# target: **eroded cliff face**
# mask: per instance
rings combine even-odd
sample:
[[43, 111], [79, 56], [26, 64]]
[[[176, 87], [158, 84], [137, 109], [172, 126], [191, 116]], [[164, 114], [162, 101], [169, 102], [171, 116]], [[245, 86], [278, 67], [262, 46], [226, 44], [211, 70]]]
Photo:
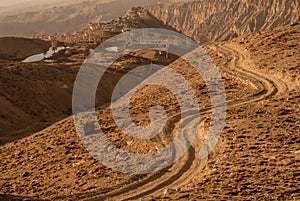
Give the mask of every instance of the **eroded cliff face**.
[[149, 10], [154, 16], [194, 39], [201, 43], [205, 43], [211, 41], [221, 41], [230, 39], [240, 35], [246, 34], [257, 31], [263, 30], [293, 23], [300, 21], [299, 15], [300, 11], [299, 0], [203, 0], [199, 1], [173, 4], [161, 4], [150, 7]]

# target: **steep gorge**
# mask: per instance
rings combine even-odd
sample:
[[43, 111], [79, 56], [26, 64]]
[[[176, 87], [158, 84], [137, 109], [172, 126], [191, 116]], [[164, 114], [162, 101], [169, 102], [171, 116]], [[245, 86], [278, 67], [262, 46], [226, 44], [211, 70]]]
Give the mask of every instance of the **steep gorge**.
[[206, 43], [212, 41], [221, 41], [228, 40], [237, 36], [263, 30], [298, 22], [300, 21], [299, 12], [300, 14], [300, 5], [299, 0], [275, 0], [271, 1], [259, 0], [201, 0], [203, 1], [183, 2], [175, 4], [159, 4], [148, 8], [153, 15], [164, 22], [196, 40], [201, 43]]

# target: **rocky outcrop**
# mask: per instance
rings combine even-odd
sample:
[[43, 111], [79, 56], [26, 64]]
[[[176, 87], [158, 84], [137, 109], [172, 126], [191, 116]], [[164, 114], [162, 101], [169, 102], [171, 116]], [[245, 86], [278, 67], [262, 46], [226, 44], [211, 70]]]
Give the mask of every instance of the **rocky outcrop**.
[[204, 0], [200, 1], [172, 4], [162, 4], [153, 6], [148, 8], [151, 13], [156, 17], [180, 31], [193, 38], [199, 42], [204, 43], [211, 41], [221, 41], [230, 39], [240, 35], [246, 34], [257, 31], [264, 30], [296, 22], [300, 20], [299, 15], [300, 11], [299, 0]]

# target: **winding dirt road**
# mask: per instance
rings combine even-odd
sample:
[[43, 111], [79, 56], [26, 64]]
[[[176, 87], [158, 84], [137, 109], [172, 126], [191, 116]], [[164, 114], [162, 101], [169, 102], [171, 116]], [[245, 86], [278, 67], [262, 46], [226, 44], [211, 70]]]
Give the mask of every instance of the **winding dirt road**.
[[[124, 186], [118, 189], [113, 189], [109, 192], [97, 192], [97, 191], [86, 194], [75, 195], [67, 198], [74, 200], [104, 200], [109, 198], [113, 200], [133, 200], [152, 195], [162, 195], [166, 189], [177, 189], [186, 184], [194, 177], [194, 175], [200, 174], [209, 159], [199, 160], [198, 156], [201, 146], [199, 142], [203, 141], [206, 131], [204, 123], [207, 119], [211, 109], [207, 108], [200, 111], [201, 117], [203, 117], [195, 140], [192, 146], [184, 156], [173, 165], [163, 170], [151, 175], [144, 177], [144, 179]], [[280, 93], [288, 90], [287, 84], [274, 76], [270, 75], [266, 76], [266, 74], [256, 71], [252, 63], [248, 54], [237, 45], [225, 44], [220, 44], [216, 45], [211, 45], [207, 47], [220, 55], [226, 58], [226, 63], [219, 69], [232, 77], [236, 77], [249, 83], [256, 89], [256, 93], [244, 97], [240, 97], [233, 100], [228, 100], [227, 108], [238, 107], [245, 104], [262, 101], [270, 98]], [[181, 115], [176, 115], [168, 121], [165, 131], [165, 135], [172, 136], [173, 128], [175, 128]], [[187, 121], [187, 126], [193, 123], [194, 116], [191, 115], [183, 121]], [[64, 199], [67, 197], [61, 197], [56, 200]]]

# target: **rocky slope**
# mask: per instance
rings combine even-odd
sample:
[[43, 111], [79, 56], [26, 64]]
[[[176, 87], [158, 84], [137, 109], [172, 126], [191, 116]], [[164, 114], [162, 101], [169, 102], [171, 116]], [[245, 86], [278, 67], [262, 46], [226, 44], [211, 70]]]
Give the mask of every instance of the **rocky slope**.
[[[279, 92], [271, 98], [237, 107], [228, 108], [225, 128], [218, 145], [213, 154], [209, 157], [205, 169], [196, 171], [195, 177], [191, 177], [185, 185], [178, 188], [168, 188], [158, 196], [150, 197], [146, 200], [196, 200], [299, 200], [300, 196], [299, 191], [300, 172], [298, 168], [300, 164], [300, 146], [298, 137], [300, 130], [299, 108], [300, 98], [299, 90], [300, 46], [299, 40], [300, 34], [300, 25], [295, 26], [287, 26], [265, 31], [261, 33], [252, 34], [235, 39], [228, 42], [211, 44], [206, 47], [214, 59], [223, 58], [220, 65], [229, 68], [239, 65], [240, 60], [249, 60], [248, 70], [253, 70], [269, 79], [280, 81], [273, 86]], [[286, 90], [279, 90], [282, 86]], [[285, 84], [281, 86], [280, 82]]]
[[[223, 44], [214, 44], [206, 47], [214, 61], [220, 69], [225, 82], [228, 99], [239, 102], [243, 97], [249, 97], [249, 103], [234, 106], [229, 103], [225, 127], [222, 136], [216, 149], [208, 159], [204, 166], [192, 166], [181, 175], [177, 181], [164, 185], [163, 180], [175, 174], [185, 163], [185, 159], [176, 164], [165, 172], [157, 173], [163, 177], [139, 176], [134, 176], [116, 172], [98, 163], [89, 154], [81, 144], [75, 131], [72, 116], [38, 133], [0, 147], [1, 162], [0, 167], [0, 193], [24, 196], [36, 196], [40, 198], [64, 200], [79, 200], [99, 195], [103, 199], [113, 197], [115, 191], [119, 199], [111, 198], [111, 200], [121, 200], [124, 192], [129, 194], [137, 188], [140, 192], [134, 199], [150, 195], [145, 200], [299, 200], [300, 196], [297, 190], [299, 183], [299, 141], [297, 137], [299, 130], [299, 91], [296, 84], [300, 79], [293, 76], [298, 74], [299, 62], [299, 26], [288, 26], [239, 39]], [[165, 103], [171, 113], [177, 110], [176, 100], [159, 88], [155, 90], [147, 87], [138, 93], [132, 100], [133, 119], [137, 119], [140, 124], [147, 122], [147, 108], [154, 103]], [[154, 150], [155, 146], [159, 146], [160, 140], [146, 141], [134, 141], [130, 138], [119, 134], [119, 130], [112, 125], [109, 107], [99, 110], [99, 123], [107, 129], [106, 135], [116, 145], [133, 152], [138, 151], [149, 152]], [[250, 72], [260, 73], [253, 77], [257, 79], [263, 74], [272, 74], [269, 78], [277, 81], [272, 87], [268, 86], [264, 91], [269, 91], [273, 94], [268, 94], [261, 99], [255, 100], [255, 94], [261, 94], [257, 89], [237, 81], [235, 76], [225, 73], [229, 70], [233, 72], [239, 72], [242, 62], [250, 62], [251, 66], [245, 65]], [[202, 82], [183, 61], [177, 60], [171, 66], [186, 77], [196, 91], [199, 98], [204, 98], [205, 91]], [[289, 62], [280, 63], [282, 58], [291, 52], [295, 52], [289, 57]], [[145, 183], [150, 180], [153, 186], [144, 193]], [[276, 65], [265, 56], [277, 54], [274, 59]], [[276, 78], [275, 72], [279, 72], [285, 79]], [[287, 84], [283, 88], [279, 85], [282, 82]]]
[[[81, 46], [76, 45], [61, 51], [49, 59], [56, 61], [53, 63], [48, 63], [44, 61], [25, 63], [20, 62], [20, 60], [37, 53], [41, 53], [49, 49], [50, 43], [36, 39], [12, 38], [0, 38], [0, 105], [4, 107], [0, 107], [0, 145], [13, 141], [38, 131], [66, 117], [71, 115], [72, 93], [73, 86], [76, 75], [85, 57], [88, 53], [91, 45], [88, 39], [84, 37], [88, 31], [86, 28], [73, 34], [76, 42], [76, 38], [82, 37], [80, 42], [85, 43]], [[171, 29], [155, 18], [142, 8], [134, 8], [126, 13], [122, 18], [105, 23], [97, 23], [88, 25], [96, 28], [92, 31], [90, 31], [92, 42], [96, 42], [96, 39], [103, 40], [121, 32], [123, 27], [129, 29], [148, 27], [153, 27]], [[97, 104], [101, 105], [110, 101], [114, 86], [124, 74], [124, 71], [110, 70], [101, 83], [102, 89], [97, 96]], [[121, 58], [115, 65], [123, 66], [127, 63], [136, 63], [139, 65], [145, 65], [154, 62], [165, 64], [172, 61], [163, 61], [164, 56], [153, 58], [144, 58], [132, 55]], [[104, 24], [109, 30], [114, 28], [115, 32], [108, 32], [108, 36], [101, 35]], [[135, 9], [137, 12], [130, 12]], [[140, 17], [137, 13], [141, 13]]]
[[[299, 200], [299, 158], [300, 148], [297, 136], [299, 132], [299, 42], [299, 25], [287, 26], [240, 37], [230, 42], [214, 44], [205, 47], [219, 68], [224, 80], [229, 104], [224, 132], [216, 149], [201, 167], [196, 160], [197, 146], [194, 150], [194, 157], [190, 153], [172, 167], [155, 175], [133, 176], [113, 171], [94, 160], [82, 145], [74, 127], [73, 118], [69, 117], [57, 123], [53, 123], [70, 115], [71, 94], [75, 76], [84, 57], [81, 50], [74, 48], [55, 56], [62, 62], [50, 64], [39, 62], [27, 64], [10, 61], [0, 61], [0, 115], [0, 132], [4, 146], [0, 146], [0, 194], [25, 196], [24, 199], [32, 200], [28, 196], [36, 196], [43, 199], [78, 200], [100, 195], [103, 199], [118, 195], [122, 200], [123, 192], [127, 193], [128, 198], [136, 199], [146, 196], [151, 200], [209, 200]], [[98, 109], [99, 122], [108, 138], [117, 146], [125, 150], [144, 153], [153, 152], [167, 141], [162, 135], [152, 141], [135, 141], [127, 136], [121, 135], [111, 118], [109, 107]], [[176, 100], [159, 88], [148, 87], [141, 91], [132, 99], [131, 106], [132, 117], [138, 125], [146, 125], [148, 121], [148, 108], [155, 103], [168, 107], [170, 115], [177, 112]], [[207, 92], [200, 78], [180, 59], [170, 65], [187, 78], [197, 93], [200, 105], [206, 108], [209, 102], [205, 100]], [[149, 63], [149, 59], [143, 59], [140, 55], [120, 59], [115, 65], [125, 66], [138, 65]], [[238, 21], [243, 24], [246, 32], [256, 31], [249, 24], [253, 18], [241, 17]], [[216, 26], [212, 33], [224, 33], [226, 37], [211, 38], [211, 40], [224, 40], [234, 36]], [[121, 77], [113, 71], [108, 78], [108, 89]], [[248, 83], [256, 79], [267, 86], [261, 91]], [[283, 20], [292, 16], [277, 11], [288, 7], [279, 6], [273, 11]], [[246, 67], [249, 72], [242, 77], [238, 72]], [[279, 25], [274, 21], [273, 25], [261, 25], [261, 29]], [[43, 130], [34, 123], [50, 126]], [[271, 5], [274, 1], [268, 1], [269, 4], [263, 2], [256, 6]], [[0, 196], [0, 200], [11, 200], [10, 196]], [[238, 5], [250, 5], [250, 1], [242, 1]], [[211, 17], [211, 23], [217, 23], [217, 19]], [[154, 57], [159, 54], [146, 52]], [[185, 27], [184, 32], [193, 32]], [[240, 102], [246, 97], [247, 103]], [[150, 181], [151, 187], [144, 186]], [[258, 10], [253, 5], [250, 10]], [[299, 7], [296, 0], [293, 6]], [[17, 141], [16, 137], [25, 137]], [[121, 200], [114, 197], [110, 200]], [[185, 23], [192, 19], [186, 18]], [[249, 78], [251, 71], [254, 76]], [[232, 6], [237, 4], [232, 0]], [[182, 3], [178, 5], [191, 5]], [[29, 138], [23, 136], [29, 134]], [[42, 131], [34, 134], [38, 130]]]
[[300, 8], [299, 0], [276, 0], [272, 1], [258, 0], [204, 0], [195, 2], [172, 4], [166, 4], [149, 7], [150, 12], [159, 19], [160, 19], [191, 37], [202, 43], [205, 43], [209, 41], [219, 41], [226, 40], [241, 35], [289, 24], [300, 20], [299, 16]]

